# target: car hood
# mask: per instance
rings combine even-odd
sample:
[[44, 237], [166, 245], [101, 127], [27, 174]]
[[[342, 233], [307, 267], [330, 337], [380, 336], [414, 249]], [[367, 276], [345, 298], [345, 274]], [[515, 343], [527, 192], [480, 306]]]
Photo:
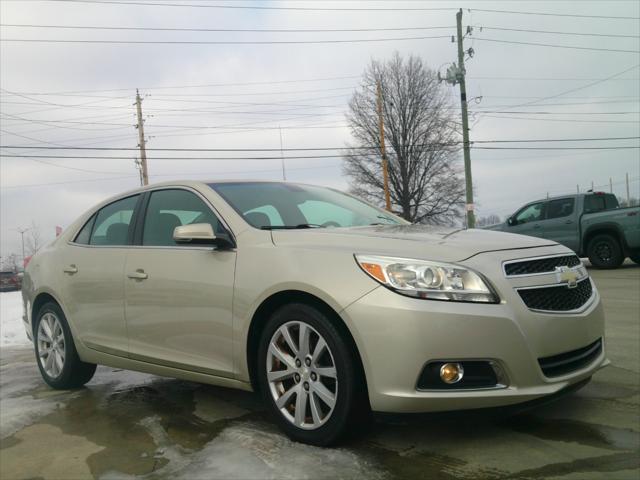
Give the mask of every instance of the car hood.
[[424, 225], [381, 225], [377, 226], [342, 228], [320, 228], [293, 230], [272, 230], [272, 238], [275, 245], [314, 250], [319, 249], [336, 249], [347, 250], [354, 253], [387, 255], [391, 256], [446, 261], [461, 261], [480, 253], [504, 250], [523, 249], [558, 245], [554, 242], [534, 237], [480, 229], [461, 229]]

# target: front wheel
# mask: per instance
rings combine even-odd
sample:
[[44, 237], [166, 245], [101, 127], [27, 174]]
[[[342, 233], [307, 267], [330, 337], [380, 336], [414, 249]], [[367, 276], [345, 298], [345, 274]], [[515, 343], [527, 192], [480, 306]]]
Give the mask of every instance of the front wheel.
[[266, 404], [280, 426], [292, 440], [315, 445], [324, 446], [334, 443], [344, 434], [351, 421], [369, 407], [361, 401], [360, 380], [354, 355], [349, 344], [323, 312], [304, 304], [291, 304], [283, 307], [273, 314], [262, 333], [259, 347], [258, 368], [259, 385]]
[[593, 266], [597, 268], [610, 269], [619, 267], [623, 263], [624, 259], [621, 246], [613, 236], [606, 234], [602, 234], [594, 237], [588, 244], [587, 253], [590, 261]]
[[96, 368], [95, 364], [86, 363], [81, 361], [77, 353], [67, 321], [59, 305], [49, 302], [42, 306], [37, 314], [34, 332], [34, 340], [36, 357], [39, 369], [43, 378], [48, 385], [56, 389], [68, 389], [80, 387], [89, 381], [94, 375]]

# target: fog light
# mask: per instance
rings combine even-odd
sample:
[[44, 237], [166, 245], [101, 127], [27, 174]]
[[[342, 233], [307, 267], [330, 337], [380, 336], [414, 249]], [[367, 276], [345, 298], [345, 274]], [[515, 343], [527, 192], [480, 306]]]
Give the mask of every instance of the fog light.
[[464, 369], [460, 363], [444, 363], [440, 369], [440, 377], [442, 381], [448, 384], [454, 384], [460, 381], [463, 377], [464, 373]]

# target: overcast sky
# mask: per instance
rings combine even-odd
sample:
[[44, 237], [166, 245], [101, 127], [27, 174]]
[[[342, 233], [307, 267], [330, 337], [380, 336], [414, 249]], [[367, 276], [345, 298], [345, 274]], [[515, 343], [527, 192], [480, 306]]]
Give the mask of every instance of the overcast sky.
[[[8, 40], [25, 39], [180, 41], [291, 41], [367, 39], [448, 36], [455, 33], [455, 8], [464, 7], [463, 24], [476, 27], [464, 45], [476, 51], [467, 65], [472, 141], [630, 137], [640, 137], [639, 1], [428, 2], [414, 1], [290, 1], [258, 2], [154, 0], [154, 6], [116, 2], [2, 0], [0, 36], [1, 144], [15, 146], [58, 146], [137, 147], [133, 101], [138, 87], [142, 96], [149, 148], [280, 148], [280, 131], [285, 148], [340, 147], [351, 140], [344, 116], [347, 102], [369, 60], [389, 58], [394, 51], [421, 56], [431, 68], [443, 70], [456, 59], [456, 47], [448, 37], [375, 42], [308, 44], [138, 44], [18, 42]], [[15, 229], [36, 222], [45, 238], [53, 238], [55, 225], [66, 226], [96, 202], [140, 184], [131, 151], [96, 151], [3, 149], [0, 167], [1, 255], [19, 251], [19, 236]], [[624, 196], [625, 173], [631, 177], [632, 195], [640, 195], [640, 162], [638, 148], [609, 150], [471, 150], [477, 215], [507, 215], [527, 200], [589, 188], [592, 183], [608, 191], [611, 176], [615, 192]], [[181, 155], [150, 151], [149, 168], [152, 182], [181, 178], [282, 178], [280, 160], [161, 160], [153, 157]], [[348, 188], [338, 158], [286, 160], [287, 180]], [[42, 25], [216, 29], [359, 29], [449, 27], [417, 30], [346, 32], [193, 32], [40, 28], [8, 25]], [[571, 147], [638, 146], [638, 139], [584, 142], [476, 144], [495, 147]], [[80, 159], [10, 157], [14, 154], [84, 156]], [[286, 9], [212, 8], [219, 5], [281, 7]], [[488, 12], [484, 10], [555, 13], [568, 16]], [[561, 32], [566, 34], [510, 31], [499, 28]], [[204, 152], [189, 156], [231, 156], [235, 154]], [[601, 50], [560, 48], [547, 45], [575, 46]], [[544, 44], [548, 46], [495, 42], [490, 40]], [[458, 88], [450, 87], [452, 97], [458, 99]], [[311, 10], [317, 7], [353, 10]], [[109, 156], [126, 158], [89, 158], [85, 156]], [[607, 81], [595, 82], [625, 72]]]

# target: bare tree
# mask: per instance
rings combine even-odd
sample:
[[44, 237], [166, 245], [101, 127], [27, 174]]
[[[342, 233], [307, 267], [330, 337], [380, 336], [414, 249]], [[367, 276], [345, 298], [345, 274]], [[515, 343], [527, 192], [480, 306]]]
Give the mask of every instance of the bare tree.
[[33, 221], [29, 229], [25, 234], [25, 252], [27, 256], [31, 256], [38, 252], [42, 245], [42, 239], [41, 234], [38, 225]]
[[451, 224], [462, 216], [464, 186], [460, 177], [459, 160], [459, 134], [452, 116], [452, 106], [444, 86], [440, 84], [434, 71], [429, 69], [419, 57], [411, 56], [405, 60], [397, 53], [384, 64], [373, 60], [363, 75], [363, 88], [354, 93], [350, 101], [347, 117], [355, 142], [345, 155], [344, 172], [350, 179], [350, 186], [353, 193], [381, 206], [384, 197], [375, 85], [380, 80], [383, 100], [382, 108], [385, 127], [384, 131], [389, 165], [390, 194], [393, 211], [409, 221], [417, 223]]
[[491, 214], [485, 217], [479, 217], [476, 221], [476, 226], [480, 227], [494, 225], [501, 223], [501, 219], [498, 215], [494, 214]]

